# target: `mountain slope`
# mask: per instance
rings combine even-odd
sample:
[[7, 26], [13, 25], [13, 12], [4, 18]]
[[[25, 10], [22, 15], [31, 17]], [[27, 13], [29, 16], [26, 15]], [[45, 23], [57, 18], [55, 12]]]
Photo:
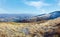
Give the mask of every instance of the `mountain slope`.
[[31, 18], [30, 17], [30, 21], [36, 21], [47, 20], [54, 19], [60, 17], [60, 11], [56, 11], [48, 14], [43, 14], [35, 16]]
[[60, 17], [60, 11], [57, 11], [50, 13], [51, 14], [50, 18], [53, 19], [59, 17]]

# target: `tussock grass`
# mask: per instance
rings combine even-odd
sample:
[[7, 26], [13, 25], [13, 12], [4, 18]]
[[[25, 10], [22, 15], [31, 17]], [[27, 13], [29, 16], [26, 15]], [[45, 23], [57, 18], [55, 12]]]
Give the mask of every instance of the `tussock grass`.
[[[59, 26], [55, 26], [60, 23], [60, 18], [54, 19], [54, 20], [49, 20], [49, 21], [43, 23], [40, 23], [38, 24], [38, 23], [15, 23], [15, 22], [0, 22], [0, 37], [44, 37], [45, 34], [45, 32], [47, 32], [50, 33], [53, 32], [53, 29], [55, 29], [55, 32], [60, 33], [59, 29], [60, 30], [59, 27], [60, 27], [60, 25]], [[59, 32], [58, 31], [59, 31]]]

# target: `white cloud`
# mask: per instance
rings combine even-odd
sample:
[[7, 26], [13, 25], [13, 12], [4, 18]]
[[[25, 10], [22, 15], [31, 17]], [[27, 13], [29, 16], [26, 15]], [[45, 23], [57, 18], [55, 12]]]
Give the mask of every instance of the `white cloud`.
[[43, 1], [28, 1], [30, 2], [25, 2], [25, 4], [36, 8], [40, 8], [44, 6], [50, 6], [50, 4], [42, 2]]
[[52, 5], [47, 3], [46, 4], [43, 0], [37, 1], [28, 1], [24, 0], [26, 1], [24, 3], [29, 6], [35, 7], [37, 10], [41, 12], [41, 14], [48, 12], [44, 9], [41, 8], [45, 6], [46, 7]]

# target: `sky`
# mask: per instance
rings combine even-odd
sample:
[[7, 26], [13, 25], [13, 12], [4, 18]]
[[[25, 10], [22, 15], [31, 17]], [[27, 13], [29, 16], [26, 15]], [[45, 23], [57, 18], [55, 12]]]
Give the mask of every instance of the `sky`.
[[0, 0], [0, 14], [41, 14], [48, 13], [56, 11], [60, 11], [60, 0]]

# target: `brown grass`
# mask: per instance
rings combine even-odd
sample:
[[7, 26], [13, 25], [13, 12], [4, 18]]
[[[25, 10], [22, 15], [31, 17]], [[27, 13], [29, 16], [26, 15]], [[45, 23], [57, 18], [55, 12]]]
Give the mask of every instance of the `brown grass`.
[[[40, 23], [39, 25], [38, 23], [15, 23], [15, 22], [0, 22], [0, 37], [45, 37], [43, 36], [45, 32], [52, 32], [53, 30], [52, 29], [58, 30], [56, 32], [58, 32], [59, 31], [60, 32], [60, 31], [59, 31], [60, 29], [57, 29], [58, 28], [58, 26], [55, 26], [60, 23], [60, 18], [54, 19], [54, 20], [50, 20], [44, 23]], [[51, 27], [52, 29], [50, 29]], [[46, 28], [47, 30], [45, 30]], [[59, 27], [60, 27], [60, 26]]]

